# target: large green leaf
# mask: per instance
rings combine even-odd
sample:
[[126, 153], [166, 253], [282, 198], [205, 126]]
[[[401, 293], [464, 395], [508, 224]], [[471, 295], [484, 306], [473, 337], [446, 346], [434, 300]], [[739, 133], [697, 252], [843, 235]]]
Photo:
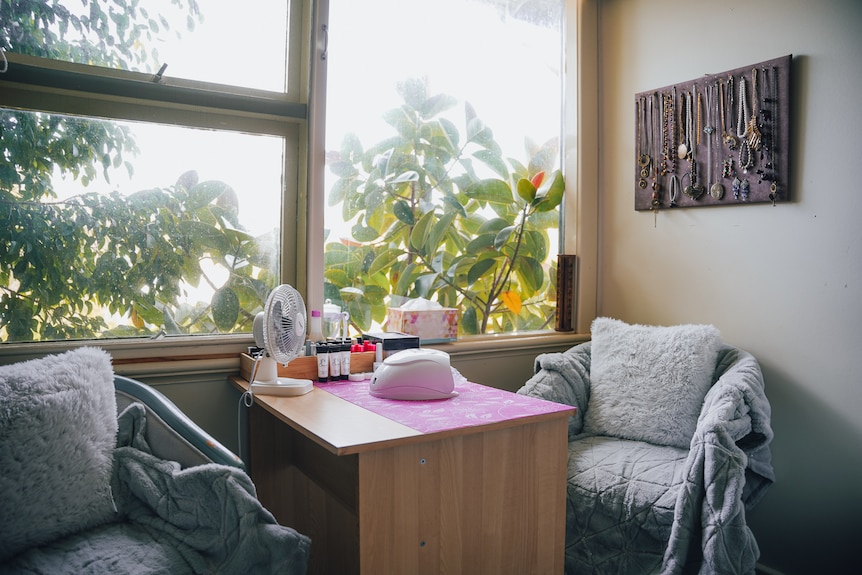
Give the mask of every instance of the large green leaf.
[[555, 171], [553, 178], [547, 178], [542, 184], [537, 192], [536, 202], [535, 206], [537, 210], [546, 212], [556, 209], [562, 201], [565, 189], [565, 185], [563, 177], [559, 171]]
[[413, 210], [408, 202], [404, 200], [397, 200], [393, 206], [393, 213], [399, 220], [409, 226], [414, 224], [415, 222]]
[[377, 255], [368, 270], [368, 275], [373, 275], [381, 271], [388, 269], [392, 264], [396, 260], [404, 254], [403, 250], [397, 249], [387, 249]]
[[523, 200], [529, 204], [535, 200], [538, 191], [531, 181], [525, 178], [520, 178], [517, 183], [517, 190], [518, 194]]
[[517, 228], [516, 226], [509, 226], [499, 231], [495, 237], [494, 242], [494, 249], [500, 250], [509, 240]]
[[467, 278], [468, 285], [472, 286], [498, 263], [492, 259], [483, 259], [476, 262], [469, 270]]
[[239, 313], [239, 300], [235, 292], [230, 287], [222, 287], [215, 292], [212, 298], [211, 304], [211, 308], [213, 320], [217, 328], [221, 331], [226, 332], [231, 330], [236, 323]]
[[410, 238], [410, 242], [413, 248], [425, 254], [431, 229], [435, 216], [435, 212], [431, 211], [422, 216], [413, 228]]
[[446, 212], [433, 225], [426, 239], [425, 246], [425, 250], [426, 254], [430, 254], [437, 253], [440, 248], [441, 242], [444, 237], [451, 228], [456, 216], [455, 212]]
[[473, 184], [464, 190], [465, 195], [475, 200], [498, 204], [510, 204], [513, 198], [511, 190], [507, 182], [497, 179], [485, 179]]
[[410, 113], [408, 107], [402, 107], [385, 112], [382, 116], [385, 122], [393, 127], [405, 138], [411, 138], [415, 133], [417, 128], [414, 117]]
[[474, 335], [479, 333], [477, 312], [474, 306], [469, 306], [462, 315], [460, 326], [464, 333], [470, 335]]
[[492, 233], [487, 233], [479, 235], [475, 238], [466, 246], [465, 251], [466, 253], [475, 255], [485, 251], [492, 251], [495, 249], [494, 242], [496, 234]]
[[438, 94], [425, 100], [419, 108], [420, 114], [423, 119], [430, 119], [449, 109], [453, 108], [458, 103], [457, 99], [451, 96], [443, 94]]
[[224, 193], [233, 192], [232, 188], [225, 182], [210, 180], [196, 184], [189, 190], [186, 205], [188, 210], [193, 211], [209, 204]]
[[354, 239], [361, 242], [368, 242], [376, 240], [380, 235], [378, 230], [372, 227], [363, 225], [360, 222], [351, 228], [351, 233]]
[[501, 178], [507, 179], [509, 176], [509, 171], [507, 166], [498, 152], [494, 150], [485, 149], [481, 149], [475, 151], [472, 155], [490, 168]]
[[544, 281], [544, 270], [540, 262], [534, 258], [530, 257], [519, 257], [516, 261], [516, 271], [519, 277], [528, 289], [530, 295], [538, 291]]
[[417, 277], [418, 277], [422, 274], [422, 270], [417, 270], [417, 265], [414, 263], [410, 263], [401, 273], [396, 284], [394, 293], [407, 295], [411, 293], [413, 284]]

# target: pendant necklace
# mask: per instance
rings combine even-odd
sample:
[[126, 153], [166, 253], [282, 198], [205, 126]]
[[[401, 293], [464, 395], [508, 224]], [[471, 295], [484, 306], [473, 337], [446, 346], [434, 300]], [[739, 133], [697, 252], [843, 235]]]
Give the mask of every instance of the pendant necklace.
[[[738, 141], [735, 135], [727, 129], [727, 120], [726, 115], [728, 98], [725, 97], [725, 86], [722, 81], [719, 86], [720, 90], [720, 106], [721, 114], [722, 136], [722, 140], [725, 146], [732, 150], [738, 145]], [[727, 88], [731, 96], [730, 100], [732, 100], [732, 77], [731, 75], [728, 81]], [[732, 102], [731, 104], [731, 111], [732, 109]]]
[[757, 68], [752, 68], [752, 110], [747, 130], [748, 136], [748, 143], [750, 148], [755, 151], [760, 150], [762, 136], [757, 123]]
[[691, 98], [691, 93], [689, 92], [682, 95], [683, 101], [682, 105], [681, 105], [685, 112], [685, 121], [681, 123], [684, 131], [681, 138], [681, 142], [678, 148], [678, 159], [685, 159], [689, 157], [691, 151], [690, 144], [690, 136], [692, 120], [692, 112], [691, 107], [692, 103]]
[[724, 194], [724, 187], [719, 181], [713, 182], [712, 173], [714, 160], [712, 146], [713, 134], [717, 131], [713, 125], [717, 115], [717, 108], [713, 110], [713, 104], [718, 102], [715, 96], [716, 84], [709, 84], [706, 90], [706, 127], [703, 128], [707, 139], [707, 184], [713, 183], [710, 185], [709, 192], [712, 197], [717, 200], [721, 200]]
[[646, 128], [645, 124], [646, 120], [645, 115], [645, 110], [646, 104], [644, 99], [640, 98], [637, 103], [638, 129], [638, 142], [639, 150], [638, 163], [640, 168], [638, 184], [639, 188], [644, 189], [648, 186], [646, 179], [649, 174], [649, 167], [650, 159], [646, 152], [645, 135]]
[[680, 186], [679, 179], [676, 174], [673, 174], [670, 179], [669, 186], [669, 195], [670, 207], [676, 207], [679, 196], [679, 188]]

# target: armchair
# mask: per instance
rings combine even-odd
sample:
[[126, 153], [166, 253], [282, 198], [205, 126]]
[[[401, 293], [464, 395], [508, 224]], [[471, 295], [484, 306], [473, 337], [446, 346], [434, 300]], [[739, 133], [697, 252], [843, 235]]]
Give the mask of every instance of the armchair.
[[[534, 376], [517, 392], [571, 405], [578, 409], [569, 423], [565, 564], [566, 573], [753, 573], [759, 551], [753, 534], [746, 524], [745, 513], [757, 503], [774, 479], [769, 448], [772, 437], [770, 410], [759, 365], [751, 354], [720, 342], [716, 330], [694, 325], [665, 328], [628, 325], [601, 317], [593, 323], [593, 340], [562, 352], [537, 356]], [[664, 378], [660, 384], [649, 380], [656, 377]]]
[[305, 574], [311, 540], [290, 527], [281, 526], [256, 498], [256, 491], [239, 458], [196, 425], [166, 397], [147, 385], [113, 373], [110, 356], [99, 348], [86, 348], [0, 367], [0, 515], [0, 573], [56, 574], [99, 573], [214, 573], [243, 575], [257, 573]]

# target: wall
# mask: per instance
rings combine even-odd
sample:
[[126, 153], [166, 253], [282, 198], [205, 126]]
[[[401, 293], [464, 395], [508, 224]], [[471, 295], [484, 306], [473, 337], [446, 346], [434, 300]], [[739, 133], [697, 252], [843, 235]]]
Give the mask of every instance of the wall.
[[[599, 314], [646, 324], [713, 323], [721, 330], [724, 340], [752, 352], [761, 362], [773, 411], [775, 484], [747, 519], [761, 546], [761, 564], [785, 574], [843, 572], [843, 566], [856, 563], [857, 525], [862, 513], [862, 380], [855, 363], [862, 350], [859, 324], [862, 319], [862, 153], [862, 3], [855, 0], [804, 1], [696, 0], [592, 0], [598, 12], [599, 116]], [[792, 53], [792, 133], [790, 202], [778, 206], [760, 205], [662, 211], [658, 216], [633, 210], [634, 94]]]

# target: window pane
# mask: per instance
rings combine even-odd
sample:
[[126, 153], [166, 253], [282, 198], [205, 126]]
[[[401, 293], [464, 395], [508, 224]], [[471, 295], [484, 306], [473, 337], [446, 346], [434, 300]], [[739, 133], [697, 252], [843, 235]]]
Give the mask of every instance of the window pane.
[[376, 329], [386, 320], [386, 307], [399, 305], [406, 298], [423, 297], [461, 310], [460, 334], [471, 334], [552, 328], [561, 182], [559, 137], [562, 125], [562, 0], [365, 0], [330, 0], [327, 96], [327, 133], [325, 297], [349, 311], [356, 329]]
[[[0, 2], [0, 46], [12, 52], [154, 74], [166, 63], [165, 76], [281, 92], [286, 91], [287, 13], [289, 3], [282, 0], [244, 0], [240, 3], [224, 2], [198, 2], [194, 0], [148, 0], [144, 2], [129, 0], [65, 0], [57, 2]], [[253, 47], [253, 53], [237, 46]]]
[[278, 277], [280, 210], [284, 160], [284, 138], [152, 124], [110, 121], [0, 109], [0, 143], [7, 162], [0, 170], [0, 340], [18, 341], [154, 335], [158, 333], [183, 334], [250, 332], [252, 321]]

